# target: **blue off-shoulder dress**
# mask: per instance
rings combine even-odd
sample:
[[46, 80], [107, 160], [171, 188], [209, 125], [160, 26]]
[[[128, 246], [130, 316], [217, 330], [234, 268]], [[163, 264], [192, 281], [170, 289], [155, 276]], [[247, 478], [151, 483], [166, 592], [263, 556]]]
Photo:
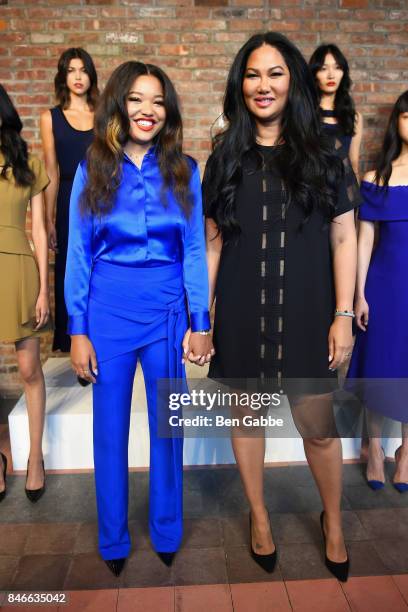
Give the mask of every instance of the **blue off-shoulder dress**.
[[365, 285], [365, 297], [369, 306], [369, 322], [366, 332], [358, 329], [354, 348], [347, 376], [346, 389], [355, 391], [367, 408], [387, 417], [403, 422], [408, 422], [408, 185], [379, 187], [372, 183], [363, 181], [361, 185], [362, 202], [358, 216], [362, 221], [379, 222], [379, 238], [378, 243], [372, 254]]

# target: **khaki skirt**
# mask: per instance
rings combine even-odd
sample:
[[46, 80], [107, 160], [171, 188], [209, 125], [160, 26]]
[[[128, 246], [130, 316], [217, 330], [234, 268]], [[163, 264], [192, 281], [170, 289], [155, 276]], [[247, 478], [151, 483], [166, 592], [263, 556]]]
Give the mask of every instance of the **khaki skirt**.
[[50, 319], [44, 327], [37, 331], [34, 330], [36, 323], [35, 309], [40, 287], [39, 274], [36, 262], [33, 256], [0, 252], [0, 341], [17, 341], [29, 337], [39, 336], [51, 330], [53, 326]]

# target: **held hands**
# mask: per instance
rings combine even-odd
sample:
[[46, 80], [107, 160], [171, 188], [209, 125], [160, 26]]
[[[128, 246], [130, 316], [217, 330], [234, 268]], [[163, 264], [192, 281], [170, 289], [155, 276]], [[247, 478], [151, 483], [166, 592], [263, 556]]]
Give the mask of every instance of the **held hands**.
[[191, 329], [188, 329], [184, 337], [182, 345], [183, 347], [183, 356], [182, 363], [186, 363], [187, 360], [198, 365], [202, 366], [206, 363], [210, 362], [212, 357], [215, 353], [213, 346], [211, 335], [202, 335], [197, 332], [191, 332]]
[[97, 374], [98, 375], [96, 355], [92, 344], [87, 335], [73, 335], [71, 338], [71, 361], [73, 370], [75, 371], [76, 375], [90, 382], [95, 383]]
[[37, 300], [35, 309], [36, 315], [36, 324], [34, 330], [36, 331], [43, 327], [48, 322], [50, 312], [49, 307], [49, 300], [48, 293], [40, 293]]
[[329, 350], [329, 370], [333, 371], [339, 367], [351, 355], [352, 349], [352, 318], [344, 316], [336, 316], [330, 328], [328, 340]]
[[355, 306], [354, 311], [355, 309], [355, 320], [356, 324], [361, 331], [366, 331], [367, 329], [369, 317], [369, 306], [364, 296], [356, 299]]

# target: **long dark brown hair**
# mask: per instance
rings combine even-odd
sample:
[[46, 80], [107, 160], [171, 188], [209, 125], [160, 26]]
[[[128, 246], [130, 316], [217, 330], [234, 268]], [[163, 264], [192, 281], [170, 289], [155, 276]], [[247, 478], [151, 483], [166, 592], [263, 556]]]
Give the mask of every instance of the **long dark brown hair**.
[[389, 182], [392, 172], [392, 162], [400, 156], [402, 145], [402, 140], [399, 134], [398, 127], [399, 116], [403, 113], [408, 113], [408, 90], [401, 94], [396, 101], [391, 113], [387, 126], [381, 150], [376, 164], [375, 177], [375, 183], [380, 186], [388, 187]]
[[23, 187], [31, 186], [35, 180], [35, 176], [28, 164], [28, 155], [27, 144], [21, 136], [23, 125], [17, 111], [14, 106], [4, 87], [0, 84], [0, 150], [3, 154], [5, 159], [0, 175], [2, 179], [7, 179], [7, 170], [11, 168], [15, 181], [16, 185]]
[[87, 170], [88, 180], [82, 196], [82, 210], [104, 215], [112, 209], [116, 192], [120, 184], [122, 175], [121, 171], [124, 154], [124, 147], [129, 137], [130, 124], [126, 104], [128, 95], [134, 82], [139, 76], [148, 75], [156, 77], [162, 84], [166, 117], [164, 126], [154, 139], [159, 166], [165, 188], [171, 188], [176, 199], [188, 216], [192, 204], [189, 184], [191, 173], [190, 165], [182, 150], [183, 135], [182, 122], [176, 91], [168, 76], [157, 66], [129, 60], [117, 67], [111, 75], [99, 100], [95, 114], [95, 137], [87, 153]]
[[57, 73], [54, 80], [55, 96], [58, 103], [63, 109], [67, 108], [70, 102], [70, 91], [67, 85], [67, 78], [69, 66], [72, 59], [80, 59], [83, 63], [86, 72], [90, 80], [90, 86], [87, 92], [87, 102], [90, 108], [94, 110], [99, 95], [97, 74], [94, 63], [91, 56], [82, 48], [69, 48], [62, 53], [58, 61]]

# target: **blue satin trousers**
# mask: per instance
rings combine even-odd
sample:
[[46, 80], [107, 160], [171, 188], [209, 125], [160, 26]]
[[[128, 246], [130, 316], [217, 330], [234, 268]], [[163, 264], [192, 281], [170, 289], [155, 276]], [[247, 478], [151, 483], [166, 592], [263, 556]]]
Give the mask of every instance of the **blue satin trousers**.
[[182, 362], [182, 340], [187, 327], [187, 316], [181, 268], [178, 264], [153, 268], [132, 268], [99, 262], [92, 271], [88, 311], [89, 337], [95, 349], [98, 363], [97, 381], [93, 386], [93, 433], [95, 478], [98, 519], [99, 547], [102, 558], [106, 560], [127, 557], [131, 546], [128, 524], [128, 444], [133, 383], [138, 360], [141, 364], [145, 381], [150, 437], [149, 516], [150, 537], [154, 548], [160, 552], [174, 552], [180, 547], [182, 536], [183, 439], [175, 436], [162, 437], [158, 431], [159, 411], [165, 408], [158, 400], [158, 379], [186, 379]]

